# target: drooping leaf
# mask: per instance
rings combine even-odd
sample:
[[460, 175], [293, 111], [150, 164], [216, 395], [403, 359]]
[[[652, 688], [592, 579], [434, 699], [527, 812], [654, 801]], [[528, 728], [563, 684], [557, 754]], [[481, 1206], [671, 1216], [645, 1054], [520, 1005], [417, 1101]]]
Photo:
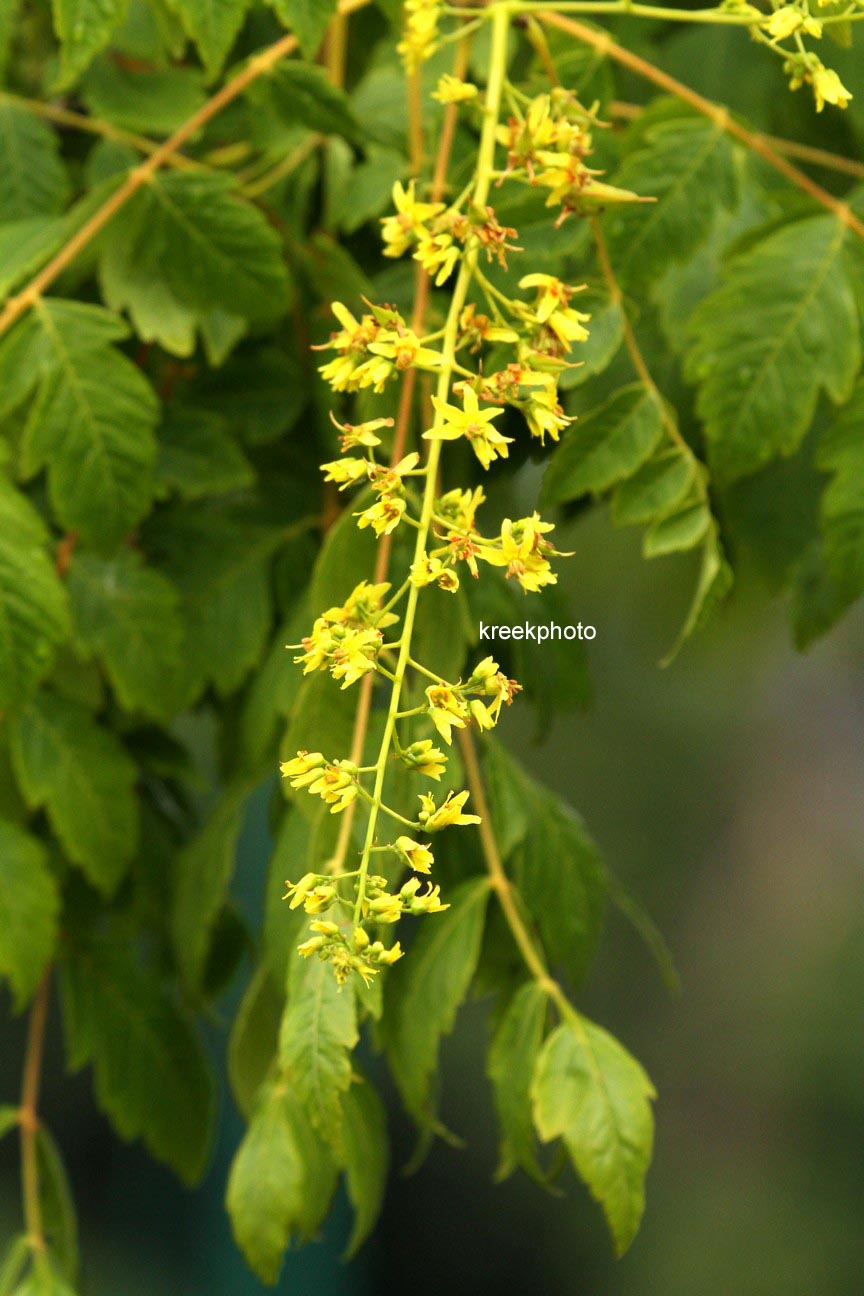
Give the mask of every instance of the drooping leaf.
[[821, 520], [826, 564], [845, 603], [850, 603], [864, 592], [864, 382], [859, 382], [851, 400], [840, 413], [836, 421], [823, 435], [817, 454], [817, 465], [833, 475], [824, 492], [821, 507]]
[[8, 979], [19, 1007], [25, 1003], [35, 990], [55, 951], [60, 903], [57, 885], [49, 868], [44, 848], [36, 838], [14, 824], [0, 820], [0, 974]]
[[209, 77], [214, 77], [219, 73], [244, 21], [251, 0], [172, 0], [171, 6], [178, 14], [185, 30], [198, 48]]
[[604, 223], [610, 258], [617, 274], [630, 287], [643, 286], [660, 275], [671, 262], [687, 258], [709, 234], [721, 209], [733, 207], [738, 196], [735, 155], [730, 136], [716, 123], [702, 117], [677, 115], [670, 120], [664, 120], [666, 105], [662, 102], [659, 123], [638, 122], [640, 148], [627, 157], [613, 180], [617, 186], [658, 200], [650, 206], [620, 205], [607, 216]]
[[441, 1037], [452, 1031], [457, 1011], [467, 992], [478, 961], [489, 889], [486, 878], [469, 880], [449, 896], [450, 909], [425, 920], [398, 977], [389, 978], [385, 987], [385, 1013], [383, 1025], [389, 1059], [405, 1105], [419, 1123], [427, 1126], [432, 1118], [432, 1078], [435, 1071]]
[[26, 218], [52, 216], [61, 211], [68, 195], [68, 179], [59, 155], [57, 134], [50, 127], [25, 107], [5, 97], [0, 100], [0, 223], [20, 221]]
[[848, 397], [861, 362], [859, 318], [845, 253], [846, 228], [831, 215], [798, 220], [777, 230], [733, 260], [724, 283], [700, 303], [691, 322], [693, 344], [686, 360], [689, 377], [699, 384], [698, 410], [705, 427], [712, 470], [722, 484], [754, 472], [774, 458], [794, 453], [812, 420], [819, 391], [824, 390], [838, 404]]
[[611, 500], [611, 518], [616, 525], [644, 525], [662, 520], [675, 509], [692, 489], [694, 482], [692, 461], [676, 447], [661, 445], [657, 452], [650, 458], [631, 476], [617, 486]]
[[354, 1255], [370, 1233], [379, 1215], [386, 1185], [388, 1169], [388, 1147], [386, 1113], [380, 1098], [367, 1079], [360, 1083], [351, 1085], [343, 1100], [342, 1142], [348, 1195], [355, 1212], [354, 1226], [346, 1251], [346, 1259]]
[[313, 60], [323, 40], [328, 25], [336, 9], [336, 0], [271, 0], [274, 9], [281, 21], [296, 35], [301, 51], [307, 60]]
[[352, 985], [338, 986], [331, 965], [313, 956], [306, 958], [295, 956], [289, 968], [288, 1000], [280, 1031], [279, 1048], [280, 1066], [289, 1077], [294, 1092], [306, 1106], [313, 1125], [330, 1145], [339, 1146], [341, 1137], [343, 1095], [351, 1081], [351, 1051], [357, 1042], [356, 1005]]
[[537, 1158], [530, 1092], [530, 1088], [544, 1031], [547, 1011], [547, 995], [543, 988], [533, 981], [522, 986], [515, 994], [501, 1020], [489, 1050], [488, 1072], [493, 1082], [496, 1108], [502, 1132], [498, 1178], [505, 1178], [518, 1165], [537, 1180], [544, 1181], [544, 1175]]
[[316, 1137], [294, 1093], [290, 1079], [282, 1077], [262, 1090], [250, 1126], [233, 1162], [228, 1183], [226, 1201], [235, 1238], [253, 1271], [266, 1283], [275, 1284], [291, 1236], [307, 1237], [315, 1231], [326, 1213], [335, 1186], [336, 1170], [328, 1150]]
[[633, 1240], [644, 1210], [644, 1180], [652, 1155], [653, 1123], [650, 1101], [655, 1095], [652, 1084], [638, 1062], [606, 1031], [574, 1013], [549, 1036], [540, 1054], [532, 1087], [535, 1123], [540, 1137], [546, 1141], [562, 1137], [575, 1169], [604, 1210], [618, 1253], [623, 1253]]
[[663, 415], [659, 397], [640, 382], [621, 389], [597, 409], [579, 418], [566, 432], [560, 446], [551, 458], [544, 479], [541, 499], [547, 503], [559, 503], [576, 499], [590, 492], [599, 493], [634, 473], [653, 452], [663, 433]]
[[0, 711], [28, 698], [51, 667], [56, 645], [69, 635], [71, 628], [66, 594], [47, 552], [47, 533], [39, 516], [25, 497], [0, 474]]
[[43, 691], [9, 719], [12, 762], [25, 799], [32, 809], [44, 808], [69, 860], [78, 865], [95, 887], [107, 895], [114, 891], [135, 851], [138, 837], [138, 810], [134, 793], [136, 768], [116, 737], [93, 719], [84, 706]]
[[79, 1266], [77, 1217], [71, 1188], [60, 1151], [49, 1130], [41, 1124], [36, 1136], [42, 1218], [47, 1242], [53, 1259], [65, 1278], [72, 1284], [77, 1280]]
[[172, 925], [177, 962], [188, 984], [194, 987], [200, 986], [215, 925], [223, 904], [228, 884], [235, 867], [237, 842], [242, 822], [246, 787], [236, 786], [226, 789], [202, 828], [183, 850], [177, 860]]
[[663, 661], [662, 665], [668, 665], [674, 658], [688, 639], [704, 626], [716, 607], [728, 595], [733, 583], [732, 570], [724, 554], [716, 525], [712, 521], [702, 544], [702, 558], [695, 591], [684, 623], [672, 648]]
[[169, 717], [176, 708], [180, 675], [183, 629], [179, 614], [177, 592], [163, 574], [147, 567], [137, 553], [126, 550], [107, 560], [90, 554], [75, 555], [69, 570], [68, 585], [76, 634], [80, 643], [101, 661], [121, 704], [128, 709], [157, 719]]
[[74, 1071], [92, 1063], [96, 1100], [123, 1139], [141, 1138], [153, 1156], [171, 1166], [186, 1184], [194, 1184], [204, 1171], [209, 1151], [213, 1117], [213, 1091], [207, 1060], [199, 1035], [156, 973], [142, 967], [125, 941], [95, 939], [74, 947], [61, 965], [61, 986], [65, 1037], [70, 1068]]
[[96, 306], [43, 298], [0, 346], [0, 372], [15, 368], [19, 373], [6, 394], [12, 408], [35, 390], [21, 441], [20, 470], [28, 478], [47, 466], [51, 502], [60, 523], [95, 545], [113, 546], [140, 520], [152, 500], [152, 469], [156, 448], [153, 431], [159, 407], [154, 392], [138, 368], [108, 344], [125, 336], [126, 329], [116, 317]]
[[235, 1016], [229, 1041], [228, 1056], [228, 1072], [233, 1095], [241, 1112], [247, 1119], [251, 1119], [257, 1097], [276, 1057], [280, 1023], [284, 1005], [284, 995], [276, 984], [268, 966], [262, 963], [256, 970], [251, 979]]

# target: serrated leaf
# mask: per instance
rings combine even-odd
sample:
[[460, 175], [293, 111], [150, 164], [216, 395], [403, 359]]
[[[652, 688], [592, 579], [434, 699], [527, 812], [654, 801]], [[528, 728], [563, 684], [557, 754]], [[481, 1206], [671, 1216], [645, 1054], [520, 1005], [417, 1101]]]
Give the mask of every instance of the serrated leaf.
[[263, 1282], [275, 1284], [286, 1250], [293, 1235], [303, 1239], [315, 1232], [327, 1210], [335, 1187], [336, 1171], [327, 1147], [318, 1140], [296, 1098], [290, 1080], [283, 1077], [263, 1090], [248, 1130], [232, 1165], [225, 1199], [236, 1241], [250, 1266]]
[[631, 476], [617, 486], [611, 500], [611, 519], [617, 525], [645, 525], [664, 518], [678, 506], [694, 485], [692, 461], [676, 447], [662, 447]]
[[730, 137], [718, 124], [698, 117], [680, 117], [652, 126], [640, 121], [638, 128], [645, 145], [625, 159], [613, 182], [619, 187], [657, 199], [651, 206], [618, 206], [605, 218], [604, 225], [610, 258], [618, 276], [630, 286], [643, 286], [664, 272], [672, 261], [685, 260], [709, 234], [721, 209], [735, 206], [738, 190], [734, 149]]
[[199, 987], [204, 973], [213, 933], [236, 862], [236, 852], [247, 788], [237, 785], [225, 791], [198, 833], [184, 848], [177, 860], [172, 927], [177, 962], [189, 986]]
[[71, 626], [66, 593], [47, 552], [47, 534], [40, 518], [27, 499], [0, 475], [0, 711], [29, 698], [52, 665], [56, 646], [70, 634]]
[[100, 658], [119, 701], [127, 709], [157, 719], [170, 717], [177, 705], [183, 631], [178, 609], [179, 594], [164, 575], [146, 566], [140, 555], [127, 550], [108, 560], [84, 553], [75, 556], [68, 572], [68, 586], [77, 637], [86, 650]]
[[228, 1049], [228, 1073], [233, 1095], [242, 1114], [249, 1120], [252, 1116], [256, 1099], [276, 1057], [280, 1024], [284, 1006], [284, 996], [276, 984], [268, 966], [262, 963], [254, 973], [247, 987], [233, 1022]]
[[160, 518], [159, 525], [147, 533], [149, 543], [157, 552], [166, 573], [181, 592], [187, 632], [186, 663], [192, 689], [196, 694], [209, 682], [223, 695], [236, 690], [263, 653], [271, 629], [273, 599], [271, 581], [272, 556], [282, 542], [284, 532], [226, 508], [204, 505], [181, 508]]
[[66, 220], [59, 217], [37, 216], [8, 222], [0, 225], [0, 300], [5, 299], [6, 295], [25, 278], [37, 270], [62, 244], [68, 228]]
[[126, 130], [158, 135], [170, 134], [198, 109], [205, 99], [200, 73], [191, 67], [145, 68], [121, 65], [108, 56], [97, 61], [88, 71], [81, 87], [81, 94], [91, 114]]
[[546, 1141], [562, 1136], [575, 1168], [605, 1212], [618, 1255], [627, 1250], [639, 1226], [644, 1208], [644, 1180], [652, 1155], [653, 1123], [650, 1101], [655, 1096], [652, 1084], [639, 1063], [606, 1031], [574, 1013], [549, 1036], [540, 1054], [532, 1087], [535, 1123], [540, 1137]]
[[[259, 210], [233, 190], [231, 178], [210, 172], [180, 171], [155, 176], [149, 184], [142, 187], [124, 210], [123, 228], [111, 225], [101, 241], [100, 277], [106, 302], [113, 310], [128, 310], [141, 336], [166, 337], [180, 354], [187, 354], [188, 317], [216, 310], [254, 318], [271, 315], [287, 304], [287, 274], [278, 238]], [[177, 318], [167, 327], [159, 321], [159, 312], [167, 306]]]
[[18, 1008], [22, 1007], [34, 992], [55, 950], [60, 902], [57, 884], [49, 868], [45, 850], [38, 840], [14, 824], [0, 820], [0, 973], [10, 982]]
[[59, 88], [64, 88], [73, 83], [95, 56], [108, 42], [112, 34], [125, 16], [128, 0], [52, 0], [53, 25], [61, 45]]
[[280, 1029], [279, 1050], [280, 1066], [290, 1078], [293, 1090], [305, 1105], [313, 1125], [330, 1145], [338, 1146], [341, 1138], [342, 1100], [351, 1079], [351, 1053], [358, 1039], [355, 996], [351, 985], [340, 986], [329, 963], [316, 957], [302, 958], [296, 955], [289, 968], [288, 1001]]
[[668, 665], [678, 653], [686, 640], [704, 626], [716, 607], [727, 595], [733, 584], [733, 574], [723, 552], [716, 524], [711, 522], [702, 549], [702, 560], [696, 587], [691, 604], [683, 626], [674, 645], [661, 664]]
[[544, 989], [535, 982], [529, 982], [520, 988], [509, 1003], [497, 1029], [489, 1051], [488, 1072], [494, 1087], [495, 1103], [502, 1134], [498, 1178], [505, 1178], [516, 1166], [520, 1166], [535, 1179], [544, 1183], [545, 1177], [537, 1159], [530, 1090], [545, 1026], [548, 998]]
[[312, 60], [316, 54], [323, 40], [328, 25], [337, 8], [336, 0], [271, 0], [272, 6], [280, 19], [296, 36], [302, 53], [307, 59]]
[[289, 969], [293, 965], [306, 916], [301, 910], [291, 910], [284, 901], [286, 879], [299, 880], [307, 870], [311, 836], [309, 826], [297, 809], [291, 807], [282, 817], [275, 835], [274, 849], [269, 863], [265, 906], [263, 939], [265, 959], [273, 977], [281, 988], [286, 988]]
[[69, 860], [78, 865], [95, 887], [107, 895], [114, 891], [137, 847], [138, 811], [134, 793], [136, 769], [118, 740], [106, 729], [99, 725], [81, 704], [43, 692], [9, 719], [10, 746], [13, 766], [24, 797], [32, 809], [44, 808]]
[[704, 424], [712, 469], [719, 482], [728, 483], [757, 470], [772, 459], [794, 453], [812, 420], [819, 392], [824, 389], [836, 403], [847, 399], [861, 363], [859, 319], [844, 250], [846, 228], [832, 216], [819, 216], [794, 222], [769, 235], [733, 261], [723, 284], [701, 302], [690, 323], [693, 342], [686, 364], [689, 377], [700, 385], [697, 407]]
[[69, 1068], [75, 1072], [88, 1063], [93, 1066], [95, 1099], [123, 1139], [141, 1138], [153, 1156], [171, 1166], [188, 1186], [198, 1181], [204, 1171], [210, 1147], [214, 1109], [212, 1082], [206, 1056], [197, 1032], [157, 974], [139, 964], [125, 940], [94, 940], [73, 948], [61, 965], [61, 998]]
[[386, 1186], [388, 1170], [388, 1146], [386, 1112], [376, 1090], [365, 1078], [361, 1083], [351, 1085], [343, 1100], [342, 1140], [348, 1197], [355, 1211], [354, 1224], [345, 1255], [346, 1260], [354, 1255], [369, 1235], [379, 1215]]
[[633, 384], [619, 390], [601, 406], [578, 419], [567, 431], [560, 446], [551, 458], [544, 477], [541, 499], [547, 503], [560, 503], [576, 499], [590, 492], [599, 493], [634, 473], [651, 454], [662, 436], [663, 415], [659, 397], [641, 384]]
[[279, 118], [293, 127], [300, 125], [323, 134], [341, 135], [350, 141], [361, 142], [363, 133], [345, 93], [333, 85], [323, 68], [293, 59], [277, 65], [267, 78], [262, 78], [251, 86], [249, 92], [251, 101], [269, 105]]
[[834, 583], [848, 605], [864, 591], [864, 382], [859, 382], [851, 400], [842, 410], [834, 423], [823, 435], [817, 454], [817, 465], [833, 475], [822, 496], [821, 517], [825, 561]]
[[171, 0], [171, 8], [177, 12], [184, 28], [199, 50], [209, 77], [215, 77], [221, 69], [227, 56], [237, 38], [251, 0]]
[[176, 492], [184, 498], [192, 500], [223, 494], [249, 486], [254, 482], [255, 474], [246, 456], [225, 429], [224, 422], [216, 416], [196, 408], [172, 405], [159, 428], [159, 455], [156, 465], [156, 480], [159, 485]]
[[39, 216], [53, 216], [62, 209], [68, 196], [68, 177], [59, 156], [58, 137], [50, 127], [26, 108], [5, 97], [0, 100], [0, 222], [11, 222]]
[[50, 499], [61, 524], [95, 545], [114, 545], [140, 520], [152, 500], [152, 467], [156, 449], [153, 430], [159, 408], [154, 392], [138, 368], [107, 344], [126, 333], [121, 323], [109, 313], [93, 306], [50, 299], [37, 302], [30, 316], [8, 339], [8, 350], [0, 351], [0, 368], [16, 362], [26, 368], [22, 384], [11, 397], [21, 401], [35, 385], [37, 393], [29, 411], [21, 443], [20, 468], [26, 478], [47, 466]]
[[440, 1040], [453, 1029], [457, 1011], [467, 993], [478, 962], [489, 890], [486, 877], [466, 882], [449, 896], [450, 909], [425, 920], [399, 975], [388, 979], [385, 989], [385, 1012], [383, 1025], [388, 1055], [405, 1106], [420, 1124], [429, 1125], [433, 1118], [432, 1077], [436, 1067]]

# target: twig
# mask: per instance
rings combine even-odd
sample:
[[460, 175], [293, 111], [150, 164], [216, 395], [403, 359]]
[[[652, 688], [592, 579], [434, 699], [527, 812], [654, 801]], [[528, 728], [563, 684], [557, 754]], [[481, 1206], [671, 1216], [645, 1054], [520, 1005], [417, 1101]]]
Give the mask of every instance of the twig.
[[44, 1252], [46, 1247], [40, 1198], [37, 1135], [39, 1127], [38, 1104], [42, 1060], [51, 974], [47, 971], [38, 989], [30, 1011], [22, 1084], [21, 1101], [19, 1115], [24, 1219], [30, 1245], [36, 1253]]

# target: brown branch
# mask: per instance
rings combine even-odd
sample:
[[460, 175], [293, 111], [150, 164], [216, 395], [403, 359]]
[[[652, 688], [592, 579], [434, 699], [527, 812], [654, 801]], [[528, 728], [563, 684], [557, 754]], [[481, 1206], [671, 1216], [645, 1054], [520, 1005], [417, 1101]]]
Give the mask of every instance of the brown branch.
[[[20, 293], [8, 300], [0, 315], [0, 336], [38, 300], [42, 294], [91, 242], [134, 194], [205, 125], [245, 91], [257, 78], [269, 72], [284, 58], [297, 48], [296, 36], [288, 34], [254, 57], [187, 120], [139, 166], [130, 171], [119, 186]], [[348, 14], [364, 6], [370, 0], [340, 0], [339, 13]]]
[[857, 217], [847, 203], [836, 198], [784, 158], [766, 137], [751, 131], [739, 124], [725, 107], [716, 105], [648, 61], [616, 43], [607, 33], [596, 30], [580, 22], [549, 12], [545, 12], [538, 17], [547, 25], [569, 34], [686, 103], [765, 161], [797, 187], [834, 215], [840, 223], [864, 240], [864, 222]]
[[50, 971], [45, 974], [38, 989], [30, 1011], [23, 1075], [19, 1115], [22, 1180], [25, 1225], [31, 1247], [37, 1252], [45, 1252], [45, 1240], [40, 1197], [37, 1137], [39, 1127], [38, 1102], [50, 982]]

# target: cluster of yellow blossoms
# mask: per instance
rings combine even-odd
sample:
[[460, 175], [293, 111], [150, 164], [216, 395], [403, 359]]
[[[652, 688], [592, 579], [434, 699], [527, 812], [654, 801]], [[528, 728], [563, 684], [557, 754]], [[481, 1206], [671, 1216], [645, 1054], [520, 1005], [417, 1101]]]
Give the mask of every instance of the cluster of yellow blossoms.
[[[806, 36], [818, 40], [822, 38], [825, 19], [812, 14], [809, 0], [798, 0], [794, 3], [780, 4], [772, 3], [772, 12], [765, 15], [742, 0], [736, 0], [733, 6], [737, 12], [745, 11], [760, 20], [755, 35], [784, 58], [783, 66], [793, 91], [806, 84], [812, 87], [817, 112], [821, 112], [827, 103], [843, 108], [847, 107], [853, 95], [844, 86], [837, 72], [825, 66], [818, 54], [805, 48], [802, 38]], [[817, 8], [825, 10], [833, 0], [817, 0]], [[792, 46], [783, 45], [791, 39]], [[837, 18], [836, 10], [831, 16]]]
[[[481, 563], [500, 570], [527, 592], [537, 592], [557, 581], [550, 560], [560, 555], [549, 537], [554, 527], [536, 515], [506, 519], [489, 534], [478, 528], [477, 515], [485, 501], [483, 488], [440, 490], [423, 451], [437, 459], [441, 442], [464, 442], [484, 469], [508, 455], [522, 421], [509, 415], [518, 410], [533, 437], [557, 439], [569, 421], [558, 398], [558, 375], [574, 363], [574, 349], [587, 338], [588, 315], [575, 307], [580, 289], [547, 274], [525, 274], [513, 299], [488, 278], [516, 247], [517, 232], [499, 221], [493, 207], [464, 195], [450, 204], [427, 200], [413, 181], [393, 188], [394, 212], [382, 220], [385, 256], [414, 256], [438, 287], [459, 269], [462, 284], [443, 330], [419, 336], [394, 307], [369, 303], [359, 318], [338, 301], [332, 305], [337, 324], [320, 371], [335, 393], [379, 392], [409, 368], [441, 377], [431, 403], [435, 415], [413, 449], [387, 464], [377, 457], [389, 419], [377, 418], [355, 424], [334, 420], [341, 454], [322, 465], [324, 478], [342, 490], [357, 488], [356, 523], [381, 537], [411, 529], [416, 538], [402, 586], [362, 581], [341, 605], [325, 610], [295, 650], [305, 674], [328, 671], [344, 690], [368, 675], [391, 696], [377, 764], [367, 766], [320, 751], [297, 751], [280, 768], [292, 790], [320, 797], [331, 813], [352, 815], [357, 805], [369, 805], [366, 837], [358, 869], [345, 866], [351, 839], [329, 864], [288, 884], [287, 899], [314, 919], [299, 952], [329, 960], [340, 983], [355, 973], [367, 982], [402, 956], [402, 946], [373, 939], [376, 927], [392, 925], [405, 915], [436, 914], [448, 908], [430, 875], [435, 862], [429, 839], [441, 830], [480, 822], [467, 808], [469, 791], [446, 786], [440, 795], [419, 791], [415, 810], [385, 802], [385, 772], [395, 761], [403, 770], [439, 783], [448, 768], [447, 750], [460, 730], [490, 731], [521, 688], [488, 656], [465, 678], [450, 682], [410, 655], [416, 601], [432, 585], [455, 595], [464, 570], [477, 579]], [[584, 168], [590, 118], [571, 96], [558, 93], [527, 102], [527, 117], [495, 129], [508, 160], [498, 179], [545, 184], [555, 168]], [[416, 53], [433, 41], [436, 5], [408, 5], [408, 29]], [[438, 98], [471, 107], [477, 89], [451, 76], [439, 85]], [[379, 839], [378, 814], [400, 825], [392, 839]], [[556, 186], [562, 205], [570, 204], [569, 190]], [[373, 873], [373, 853], [386, 862]], [[583, 190], [594, 181], [580, 172]], [[466, 275], [475, 291], [466, 298]]]

